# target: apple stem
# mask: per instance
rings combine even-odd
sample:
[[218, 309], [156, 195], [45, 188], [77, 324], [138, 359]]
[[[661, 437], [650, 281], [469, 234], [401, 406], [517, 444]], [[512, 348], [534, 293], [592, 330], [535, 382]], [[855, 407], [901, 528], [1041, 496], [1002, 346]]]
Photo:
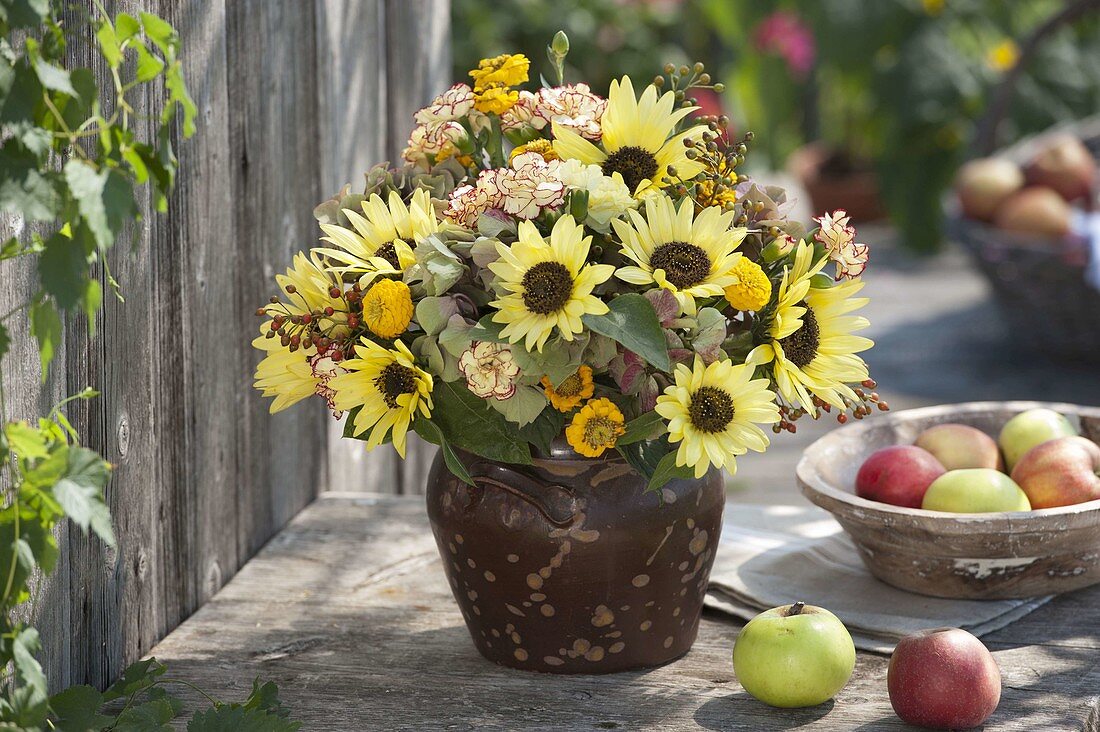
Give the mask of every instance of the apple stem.
[[797, 615], [801, 614], [805, 606], [805, 603], [801, 601], [798, 601], [791, 606], [788, 610], [786, 614], [788, 617]]

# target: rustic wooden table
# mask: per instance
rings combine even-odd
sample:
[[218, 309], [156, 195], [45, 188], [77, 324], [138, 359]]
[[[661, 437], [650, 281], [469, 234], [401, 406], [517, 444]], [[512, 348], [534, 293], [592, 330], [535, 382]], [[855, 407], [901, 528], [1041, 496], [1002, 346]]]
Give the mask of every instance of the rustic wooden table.
[[[740, 623], [708, 612], [693, 650], [679, 661], [651, 671], [603, 676], [557, 676], [506, 670], [483, 660], [473, 647], [443, 575], [420, 498], [326, 493], [282, 531], [212, 600], [150, 652], [170, 664], [171, 676], [192, 682], [226, 699], [244, 698], [254, 676], [278, 682], [284, 699], [307, 730], [572, 729], [753, 730], [908, 730], [891, 712], [885, 682], [888, 658], [861, 652], [853, 679], [832, 703], [802, 710], [776, 710], [759, 703], [742, 690], [732, 675], [731, 651]], [[1100, 592], [1099, 588], [1062, 596], [1017, 623], [984, 639], [1002, 667], [1004, 686], [1001, 704], [985, 730], [1100, 730]]]

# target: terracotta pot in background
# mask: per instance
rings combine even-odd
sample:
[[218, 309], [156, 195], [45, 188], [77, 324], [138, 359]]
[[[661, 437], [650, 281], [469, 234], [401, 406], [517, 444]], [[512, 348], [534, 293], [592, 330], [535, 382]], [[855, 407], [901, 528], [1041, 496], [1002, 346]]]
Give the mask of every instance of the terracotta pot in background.
[[459, 453], [477, 486], [472, 488], [452, 475], [438, 455], [429, 473], [427, 491], [428, 514], [450, 584], [477, 649], [489, 660], [513, 668], [556, 673], [605, 673], [656, 666], [683, 656], [694, 642], [720, 530], [725, 491], [721, 472], [712, 470], [700, 480], [674, 480], [657, 492], [645, 493], [645, 480], [616, 454], [596, 459], [582, 458], [563, 443], [530, 466], [510, 466]]
[[851, 161], [850, 156], [839, 154], [821, 143], [811, 143], [791, 153], [787, 163], [788, 171], [797, 178], [810, 195], [815, 215], [844, 208], [857, 224], [882, 219], [886, 212], [880, 197], [877, 176], [869, 165]]

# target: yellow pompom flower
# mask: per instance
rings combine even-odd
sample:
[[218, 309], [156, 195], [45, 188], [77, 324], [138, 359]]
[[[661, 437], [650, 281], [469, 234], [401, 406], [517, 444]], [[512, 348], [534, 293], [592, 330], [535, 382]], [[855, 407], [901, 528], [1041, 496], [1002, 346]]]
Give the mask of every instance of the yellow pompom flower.
[[600, 398], [588, 402], [573, 418], [570, 425], [565, 430], [567, 441], [575, 451], [587, 457], [598, 457], [608, 449], [614, 447], [618, 439], [625, 431], [625, 420], [619, 408], [607, 398]]
[[333, 378], [328, 385], [334, 391], [333, 401], [335, 408], [344, 411], [361, 407], [351, 423], [355, 437], [370, 429], [367, 448], [372, 449], [382, 443], [388, 435], [392, 435], [392, 443], [402, 459], [405, 455], [407, 430], [418, 412], [427, 419], [433, 406], [432, 397], [433, 377], [415, 365], [414, 356], [401, 341], [395, 342], [395, 351], [364, 338], [362, 344], [355, 347], [356, 358], [345, 361], [341, 365], [348, 372]]
[[1019, 58], [1019, 48], [1013, 40], [1009, 39], [1005, 39], [989, 50], [986, 57], [986, 61], [988, 66], [995, 71], [1004, 72], [1013, 68], [1016, 64]]
[[740, 311], [758, 311], [765, 307], [770, 300], [772, 289], [771, 282], [759, 264], [743, 256], [730, 272], [737, 277], [737, 282], [726, 287], [724, 292], [726, 299], [732, 307]]
[[530, 152], [535, 152], [541, 155], [545, 161], [549, 162], [555, 160], [560, 160], [560, 158], [554, 150], [552, 141], [544, 138], [537, 138], [528, 142], [513, 149], [509, 157], [510, 161], [514, 159], [519, 155]]
[[478, 68], [468, 72], [474, 82], [475, 91], [495, 86], [510, 87], [528, 81], [528, 74], [530, 62], [524, 54], [503, 54], [492, 58], [482, 59], [479, 63]]
[[479, 88], [474, 90], [474, 105], [476, 110], [483, 113], [491, 113], [500, 115], [509, 110], [518, 102], [519, 96], [518, 92], [500, 84], [496, 84], [483, 88]]
[[576, 372], [568, 377], [555, 387], [545, 375], [541, 380], [545, 394], [554, 408], [562, 412], [568, 412], [584, 400], [591, 398], [594, 392], [591, 367], [582, 364]]
[[751, 450], [764, 453], [769, 443], [768, 437], [758, 425], [779, 422], [780, 416], [768, 379], [753, 379], [754, 367], [747, 364], [734, 364], [729, 360], [716, 361], [704, 367], [702, 359], [697, 356], [692, 367], [682, 364], [676, 365], [675, 380], [657, 400], [655, 411], [668, 421], [668, 440], [679, 445], [676, 458], [676, 465], [693, 467], [695, 478], [701, 478], [711, 466], [725, 468], [732, 474], [736, 472], [736, 457]]
[[363, 321], [373, 334], [386, 339], [394, 339], [406, 330], [413, 316], [413, 305], [409, 288], [404, 282], [387, 279], [382, 279], [375, 282], [363, 297], [362, 304]]

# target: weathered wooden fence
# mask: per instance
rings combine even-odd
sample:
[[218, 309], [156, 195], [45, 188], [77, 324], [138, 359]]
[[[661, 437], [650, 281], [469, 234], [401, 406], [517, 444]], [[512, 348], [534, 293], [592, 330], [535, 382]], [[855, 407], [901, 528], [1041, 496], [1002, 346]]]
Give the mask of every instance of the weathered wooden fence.
[[[92, 384], [103, 397], [71, 407], [70, 415], [86, 442], [117, 465], [107, 493], [120, 543], [116, 553], [74, 530], [59, 535], [63, 558], [54, 576], [43, 585], [33, 613], [43, 635], [46, 668], [54, 688], [85, 682], [103, 686], [217, 591], [257, 549], [331, 481], [384, 491], [400, 487], [398, 473], [388, 459], [368, 464], [344, 450], [328, 454], [324, 411], [311, 404], [274, 417], [249, 385], [256, 360], [247, 342], [259, 326], [253, 310], [271, 293], [273, 275], [289, 263], [292, 253], [315, 243], [318, 233], [311, 208], [347, 180], [357, 184], [370, 162], [394, 158], [411, 126], [411, 114], [442, 86], [448, 69], [449, 0], [146, 0], [107, 3], [108, 12], [150, 10], [170, 20], [181, 32], [186, 77], [199, 109], [198, 132], [192, 140], [175, 142], [182, 166], [168, 215], [141, 221], [134, 249], [121, 242], [110, 256], [111, 269], [125, 291], [126, 303], [108, 297], [94, 338], [77, 317], [67, 323], [65, 343], [48, 382], [39, 383], [36, 350], [31, 339], [18, 336], [4, 364], [10, 415], [28, 419], [44, 413], [62, 396]], [[27, 298], [35, 288], [35, 273], [10, 261], [0, 267], [0, 312]], [[74, 45], [74, 63], [89, 64], [89, 49]], [[22, 221], [8, 217], [0, 227], [19, 231]]]

